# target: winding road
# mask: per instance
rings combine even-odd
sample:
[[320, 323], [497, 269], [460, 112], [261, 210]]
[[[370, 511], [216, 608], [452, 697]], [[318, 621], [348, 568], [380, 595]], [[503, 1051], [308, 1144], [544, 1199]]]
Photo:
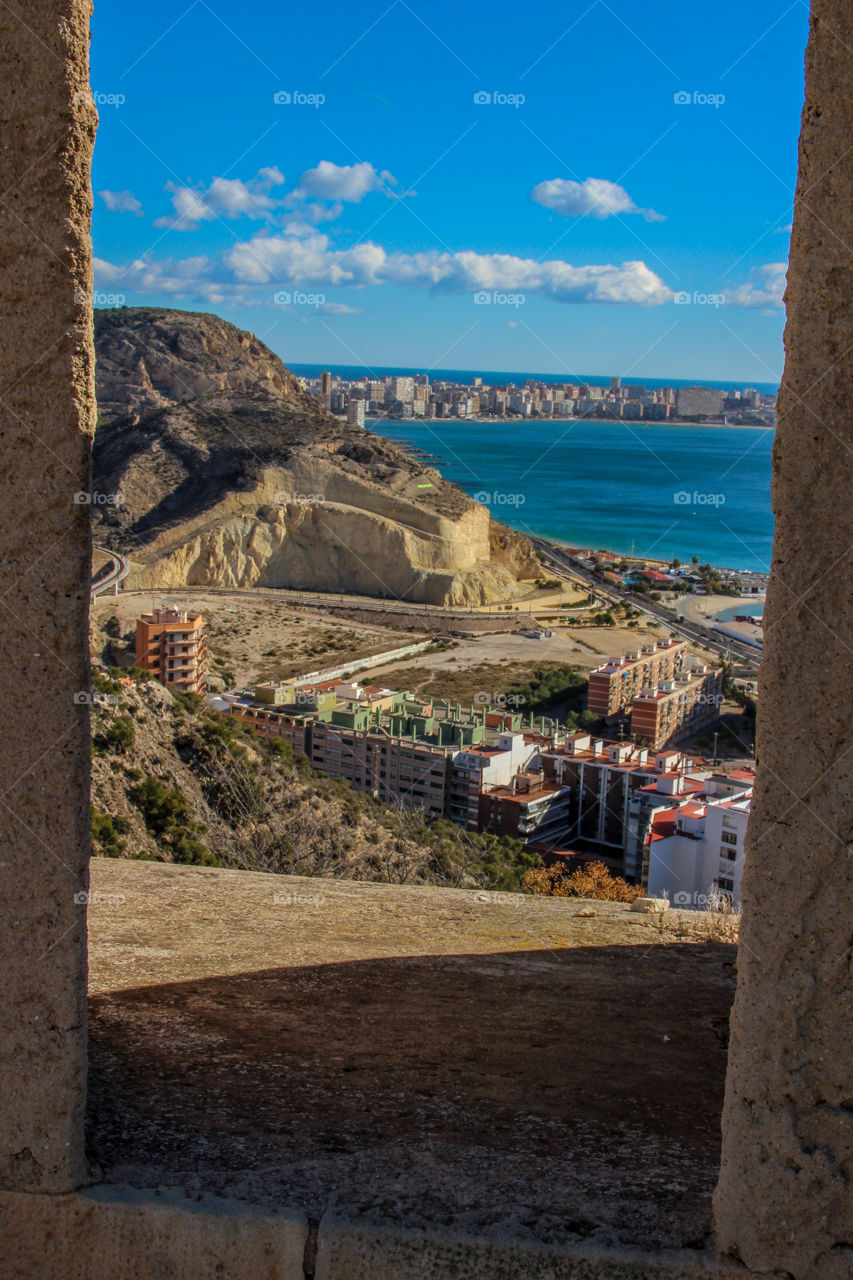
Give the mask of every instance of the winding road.
[[100, 547], [93, 550], [109, 557], [109, 564], [102, 566], [93, 574], [90, 591], [92, 601], [108, 592], [117, 595], [121, 582], [128, 576], [129, 568], [127, 560], [118, 553]]

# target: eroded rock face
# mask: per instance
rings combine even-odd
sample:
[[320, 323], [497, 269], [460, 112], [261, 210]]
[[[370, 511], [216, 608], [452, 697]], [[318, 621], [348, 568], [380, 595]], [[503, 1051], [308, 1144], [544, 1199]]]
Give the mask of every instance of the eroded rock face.
[[415, 603], [461, 605], [486, 603], [519, 595], [519, 579], [535, 577], [539, 567], [528, 539], [492, 522], [486, 509], [391, 443], [330, 417], [263, 343], [215, 316], [142, 308], [99, 313], [96, 319], [97, 374], [100, 417], [94, 456], [97, 536], [131, 557], [130, 585], [151, 588], [183, 585], [288, 587], [403, 597]]
[[302, 390], [297, 380], [260, 340], [212, 314], [198, 314], [154, 308], [125, 308], [96, 312], [97, 382], [99, 412], [101, 421], [174, 405], [217, 391], [247, 392], [266, 390], [289, 397], [309, 413], [316, 412], [316, 402]]

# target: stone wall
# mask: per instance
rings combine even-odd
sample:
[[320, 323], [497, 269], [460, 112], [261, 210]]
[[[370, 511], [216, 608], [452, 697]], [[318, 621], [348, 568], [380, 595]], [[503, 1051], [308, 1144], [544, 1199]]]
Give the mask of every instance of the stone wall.
[[777, 517], [773, 563], [764, 617], [764, 655], [759, 698], [757, 791], [747, 836], [743, 924], [723, 1127], [723, 1165], [716, 1200], [718, 1244], [758, 1270], [781, 1270], [799, 1279], [853, 1275], [853, 1110], [850, 1065], [853, 1025], [851, 998], [851, 892], [853, 888], [853, 749], [850, 719], [853, 622], [849, 585], [853, 561], [853, 505], [850, 498], [853, 445], [853, 212], [851, 184], [853, 6], [846, 0], [814, 0], [787, 299], [786, 359], [774, 456], [773, 506]]
[[85, 1174], [82, 1128], [85, 1076], [85, 903], [88, 851], [88, 710], [81, 697], [89, 687], [87, 611], [90, 564], [89, 506], [74, 496], [88, 491], [90, 440], [94, 423], [93, 349], [91, 327], [90, 162], [97, 118], [88, 87], [89, 0], [17, 0], [15, 8], [0, 5], [0, 239], [3, 339], [0, 343], [0, 428], [2, 432], [3, 527], [0, 560], [0, 653], [5, 709], [0, 756], [2, 823], [0, 882], [4, 916], [1, 1091], [0, 1188], [60, 1192], [80, 1184]]

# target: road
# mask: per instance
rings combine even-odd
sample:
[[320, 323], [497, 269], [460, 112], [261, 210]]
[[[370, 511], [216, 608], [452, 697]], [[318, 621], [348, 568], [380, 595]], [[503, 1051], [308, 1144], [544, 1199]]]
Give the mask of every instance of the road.
[[98, 570], [93, 577], [90, 590], [92, 601], [110, 590], [114, 594], [118, 594], [119, 585], [126, 577], [129, 571], [128, 561], [118, 553], [101, 548], [95, 549], [110, 557], [110, 563]]
[[577, 561], [570, 553], [544, 540], [533, 537], [531, 541], [551, 567], [564, 578], [568, 575], [585, 583], [599, 596], [615, 604], [627, 603], [652, 618], [663, 623], [674, 633], [691, 642], [712, 650], [726, 661], [733, 657], [756, 668], [761, 660], [761, 652], [735, 639], [715, 634], [712, 630], [694, 622], [676, 618], [670, 609], [655, 601], [605, 582]]

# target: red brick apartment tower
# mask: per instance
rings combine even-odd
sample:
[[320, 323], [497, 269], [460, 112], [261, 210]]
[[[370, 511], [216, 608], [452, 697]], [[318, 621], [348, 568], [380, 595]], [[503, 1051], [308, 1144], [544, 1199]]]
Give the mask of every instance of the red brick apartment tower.
[[162, 608], [141, 616], [137, 621], [136, 644], [136, 666], [150, 672], [162, 683], [173, 689], [185, 692], [203, 693], [206, 687], [206, 648], [203, 615], [176, 609]]
[[621, 714], [628, 715], [634, 700], [643, 690], [674, 678], [681, 673], [687, 650], [686, 641], [667, 640], [645, 645], [639, 650], [624, 657], [613, 657], [600, 667], [591, 672], [589, 677], [588, 710], [612, 724]]

